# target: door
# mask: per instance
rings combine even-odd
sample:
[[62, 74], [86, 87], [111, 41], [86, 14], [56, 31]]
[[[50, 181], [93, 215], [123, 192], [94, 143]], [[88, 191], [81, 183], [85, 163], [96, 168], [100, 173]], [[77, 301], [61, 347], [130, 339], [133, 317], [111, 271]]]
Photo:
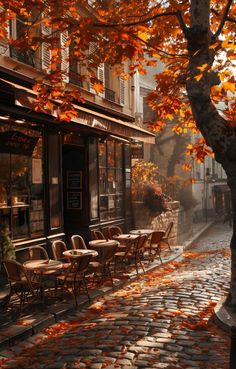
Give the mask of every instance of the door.
[[88, 210], [86, 174], [85, 155], [85, 147], [64, 145], [63, 150], [63, 191], [64, 213], [64, 219], [65, 233], [67, 237], [73, 234], [83, 233], [82, 230], [88, 226]]

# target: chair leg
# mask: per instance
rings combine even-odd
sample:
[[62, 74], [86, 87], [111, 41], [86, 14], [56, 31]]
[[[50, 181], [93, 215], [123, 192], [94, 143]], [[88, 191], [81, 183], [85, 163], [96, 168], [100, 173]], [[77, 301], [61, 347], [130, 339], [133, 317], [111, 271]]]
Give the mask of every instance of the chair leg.
[[87, 296], [88, 296], [88, 300], [90, 301], [91, 300], [88, 289], [87, 284], [85, 277], [84, 275], [82, 282], [83, 280], [83, 282]]

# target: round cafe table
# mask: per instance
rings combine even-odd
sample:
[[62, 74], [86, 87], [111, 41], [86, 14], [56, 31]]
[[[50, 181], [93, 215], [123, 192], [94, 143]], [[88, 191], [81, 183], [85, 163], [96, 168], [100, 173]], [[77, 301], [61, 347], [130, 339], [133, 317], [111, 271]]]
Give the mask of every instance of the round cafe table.
[[74, 259], [78, 258], [83, 255], [92, 255], [92, 257], [96, 257], [98, 254], [99, 253], [95, 250], [89, 249], [74, 249], [72, 250], [67, 250], [63, 252], [63, 255], [69, 258]]
[[107, 247], [117, 245], [119, 244], [119, 242], [115, 240], [91, 240], [93, 241], [89, 241], [89, 243], [90, 247], [96, 249], [96, 248]]
[[32, 272], [40, 272], [45, 273], [43, 272], [48, 272], [60, 269], [63, 267], [63, 263], [59, 261], [55, 260], [47, 259], [34, 259], [23, 262], [23, 265], [26, 269]]
[[46, 277], [49, 277], [55, 275], [58, 271], [59, 270], [63, 268], [63, 263], [60, 261], [48, 259], [31, 259], [33, 260], [28, 260], [23, 263], [23, 265], [26, 269], [31, 275], [33, 278], [33, 275], [37, 277], [41, 285], [40, 290], [42, 303], [45, 304], [45, 295]]
[[137, 235], [141, 235], [145, 234], [149, 236], [150, 235], [155, 231], [152, 229], [137, 229], [129, 231], [130, 234]]

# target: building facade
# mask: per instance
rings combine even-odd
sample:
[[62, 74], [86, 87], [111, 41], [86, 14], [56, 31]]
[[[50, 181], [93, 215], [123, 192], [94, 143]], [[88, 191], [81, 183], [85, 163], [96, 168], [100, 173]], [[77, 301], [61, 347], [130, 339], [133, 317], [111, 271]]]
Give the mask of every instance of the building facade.
[[[72, 234], [81, 234], [88, 241], [91, 229], [103, 229], [112, 224], [117, 224], [128, 230], [132, 225], [131, 192], [131, 145], [133, 141], [152, 143], [154, 136], [144, 128], [136, 126], [133, 109], [131, 82], [126, 82], [113, 74], [112, 67], [102, 64], [96, 72], [99, 79], [103, 80], [105, 88], [104, 93], [96, 94], [89, 83], [80, 79], [80, 67], [76, 62], [69, 64], [67, 81], [73, 88], [79, 87], [86, 102], [75, 106], [79, 115], [69, 123], [59, 122], [54, 114], [36, 113], [34, 107], [36, 96], [32, 89], [35, 81], [42, 76], [48, 65], [49, 49], [43, 46], [33, 54], [30, 50], [18, 51], [1, 41], [0, 49], [0, 208], [0, 221], [8, 223], [13, 241], [17, 247], [40, 244], [46, 247], [52, 240], [60, 238], [69, 239]], [[20, 18], [9, 23], [9, 31], [15, 39], [22, 26]]]

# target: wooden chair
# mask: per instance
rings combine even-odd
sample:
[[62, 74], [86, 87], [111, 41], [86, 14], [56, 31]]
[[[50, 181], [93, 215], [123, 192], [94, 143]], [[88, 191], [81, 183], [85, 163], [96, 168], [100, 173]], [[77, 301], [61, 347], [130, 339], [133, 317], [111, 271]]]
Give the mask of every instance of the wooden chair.
[[114, 260], [114, 256], [118, 247], [119, 243], [114, 241], [114, 244], [107, 246], [96, 246], [96, 251], [98, 251], [97, 261], [91, 261], [89, 267], [89, 271], [97, 276], [100, 274], [101, 283], [102, 282], [104, 281], [106, 276], [108, 276], [111, 282], [111, 283], [113, 287], [113, 280], [111, 272], [110, 267], [111, 262]]
[[114, 234], [115, 235], [119, 235], [123, 233], [120, 227], [118, 226], [109, 226], [108, 229], [108, 234], [110, 239], [113, 239]]
[[68, 249], [64, 241], [60, 240], [56, 240], [52, 242], [52, 251], [53, 257], [55, 260], [62, 261], [64, 263], [70, 263], [70, 259], [64, 256], [63, 253], [63, 252], [68, 250]]
[[32, 259], [42, 259], [49, 260], [49, 257], [47, 252], [46, 249], [41, 246], [35, 245], [37, 246], [32, 246], [28, 248], [28, 253], [30, 261]]
[[87, 271], [90, 263], [91, 255], [89, 254], [83, 254], [85, 255], [81, 255], [77, 258], [72, 261], [69, 268], [65, 269], [63, 273], [62, 273], [57, 277], [58, 285], [63, 290], [71, 291], [75, 301], [75, 304], [77, 307], [78, 303], [77, 297], [80, 293], [81, 287], [83, 285], [85, 289], [85, 291], [88, 297], [88, 300], [90, 300], [89, 292], [87, 287], [86, 274]]
[[[11, 297], [14, 295], [20, 298], [13, 303], [13, 305], [19, 303], [19, 312], [21, 316], [22, 311], [26, 306], [27, 299], [28, 300], [28, 304], [32, 303], [37, 297], [37, 292], [41, 291], [41, 286], [40, 282], [36, 281], [31, 281], [28, 275], [26, 270], [22, 264], [14, 260], [3, 260], [2, 263], [6, 272], [6, 273], [10, 288], [9, 304], [11, 304]], [[40, 295], [40, 296], [42, 300], [42, 295]]]
[[151, 235], [149, 242], [146, 244], [145, 249], [146, 250], [148, 251], [149, 261], [153, 261], [155, 256], [157, 256], [157, 254], [159, 258], [161, 263], [162, 263], [161, 254], [161, 249], [160, 244], [165, 234], [165, 231], [154, 231]]
[[161, 241], [161, 245], [163, 243], [167, 245], [170, 251], [171, 251], [171, 249], [170, 245], [169, 240], [173, 227], [174, 224], [172, 220], [168, 225], [165, 231], [165, 234]]
[[141, 234], [135, 243], [134, 242], [133, 250], [135, 265], [137, 275], [139, 275], [138, 266], [138, 264], [140, 264], [143, 271], [145, 273], [144, 267], [143, 266], [142, 259], [145, 249], [145, 245], [147, 241], [148, 237], [148, 235], [144, 234], [142, 236]]
[[85, 242], [82, 236], [78, 235], [74, 235], [72, 236], [71, 237], [71, 242], [73, 249], [87, 249], [86, 243]]
[[105, 236], [104, 235], [101, 231], [97, 230], [93, 230], [91, 231], [92, 239], [95, 240], [106, 240]]

